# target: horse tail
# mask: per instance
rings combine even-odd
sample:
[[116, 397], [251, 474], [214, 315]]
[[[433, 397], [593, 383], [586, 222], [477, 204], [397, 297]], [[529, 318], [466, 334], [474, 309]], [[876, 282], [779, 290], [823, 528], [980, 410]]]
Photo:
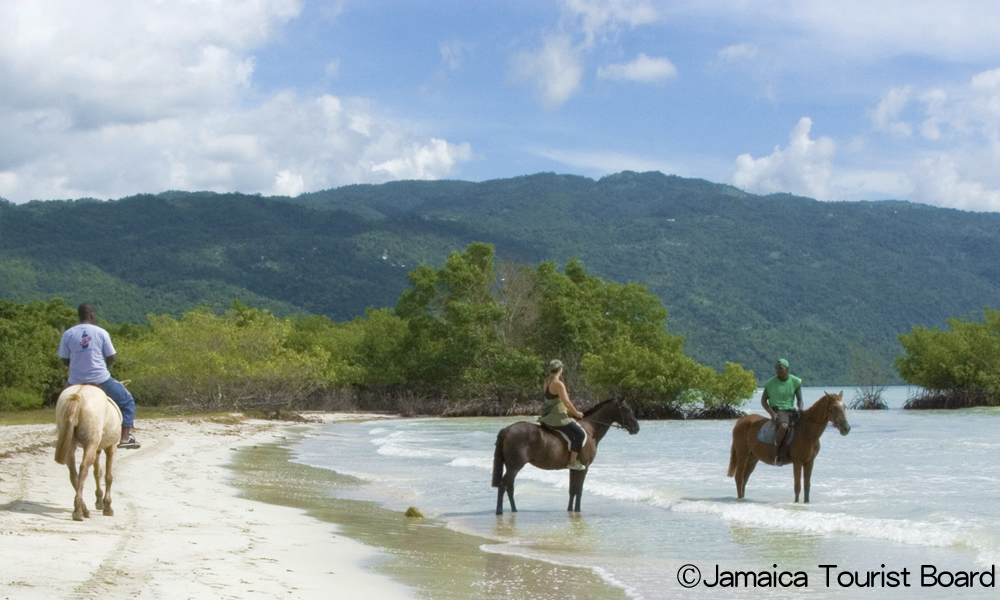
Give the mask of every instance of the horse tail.
[[65, 397], [65, 410], [57, 423], [58, 434], [55, 455], [55, 461], [59, 464], [65, 464], [72, 459], [76, 449], [75, 442], [75, 432], [80, 420], [82, 397], [76, 392]]
[[730, 461], [728, 470], [727, 477], [734, 477], [735, 475], [737, 464], [737, 455], [735, 439], [731, 446]]
[[493, 468], [492, 481], [492, 487], [497, 488], [502, 485], [504, 467], [503, 442], [508, 428], [503, 428], [498, 434], [495, 447]]

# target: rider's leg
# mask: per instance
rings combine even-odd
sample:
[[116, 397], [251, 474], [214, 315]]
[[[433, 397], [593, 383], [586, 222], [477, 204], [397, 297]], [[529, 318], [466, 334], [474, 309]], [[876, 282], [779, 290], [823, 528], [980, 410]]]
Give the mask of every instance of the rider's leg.
[[776, 424], [774, 437], [775, 443], [775, 453], [774, 464], [780, 464], [780, 450], [787, 434], [788, 430], [788, 423]]
[[578, 461], [578, 455], [586, 440], [586, 431], [575, 421], [563, 427], [564, 431], [570, 439], [570, 449], [567, 467], [576, 470], [581, 470], [587, 468]]
[[135, 403], [133, 398], [126, 388], [112, 377], [98, 386], [118, 405], [122, 412], [123, 417], [121, 443], [126, 443], [129, 439], [134, 425], [135, 407]]

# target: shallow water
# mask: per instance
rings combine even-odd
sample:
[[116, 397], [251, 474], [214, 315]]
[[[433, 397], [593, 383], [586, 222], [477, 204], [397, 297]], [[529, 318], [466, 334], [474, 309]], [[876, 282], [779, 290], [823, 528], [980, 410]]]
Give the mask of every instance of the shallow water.
[[[493, 447], [497, 431], [517, 418], [422, 419], [334, 424], [314, 432], [293, 447], [294, 461], [352, 477], [356, 484], [325, 490], [340, 499], [372, 502], [389, 511], [403, 511], [411, 505], [452, 530], [484, 536], [477, 544], [482, 554], [536, 559], [555, 565], [584, 567], [633, 598], [730, 598], [755, 593], [778, 596], [840, 597], [880, 595], [929, 598], [996, 595], [996, 588], [982, 589], [993, 577], [973, 577], [974, 588], [955, 589], [950, 575], [939, 579], [940, 574], [990, 570], [1000, 557], [1000, 467], [995, 459], [1000, 445], [1000, 411], [989, 408], [954, 411], [902, 411], [908, 388], [888, 388], [889, 411], [848, 411], [852, 429], [847, 437], [828, 427], [813, 473], [810, 504], [794, 504], [792, 468], [759, 465], [748, 482], [746, 500], [736, 501], [734, 480], [726, 477], [733, 421], [645, 421], [637, 437], [613, 429], [602, 442], [586, 481], [581, 515], [566, 514], [568, 474], [526, 467], [517, 478], [518, 513], [495, 516], [496, 490], [490, 487]], [[738, 587], [705, 586], [716, 579], [715, 572], [754, 572], [735, 579]], [[823, 395], [820, 388], [804, 388], [806, 405]], [[701, 572], [702, 582], [689, 589], [680, 583], [695, 581], [691, 565]], [[933, 568], [938, 586], [923, 576]], [[845, 400], [850, 400], [855, 390], [845, 389]], [[858, 587], [858, 580], [879, 589]], [[747, 405], [756, 412], [757, 399]]]

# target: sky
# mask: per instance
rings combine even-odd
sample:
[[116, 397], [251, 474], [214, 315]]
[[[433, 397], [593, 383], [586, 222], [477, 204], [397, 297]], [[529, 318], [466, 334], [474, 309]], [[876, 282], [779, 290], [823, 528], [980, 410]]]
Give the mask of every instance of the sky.
[[972, 211], [1000, 211], [1000, 11], [992, 0], [309, 0], [3, 0], [0, 4], [0, 197], [16, 203], [37, 199], [113, 198], [175, 190], [293, 195], [352, 184], [408, 179], [485, 180], [548, 172], [600, 177], [623, 170], [654, 171], [726, 183], [755, 194], [786, 192], [828, 201], [897, 199]]

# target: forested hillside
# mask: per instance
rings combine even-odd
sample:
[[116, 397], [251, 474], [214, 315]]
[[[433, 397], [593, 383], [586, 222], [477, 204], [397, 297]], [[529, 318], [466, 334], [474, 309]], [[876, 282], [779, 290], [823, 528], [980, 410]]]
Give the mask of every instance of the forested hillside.
[[291, 198], [266, 198], [236, 194], [166, 192], [107, 202], [88, 200], [0, 205], [0, 298], [21, 302], [56, 297], [96, 303], [106, 319], [142, 321], [147, 313], [176, 315], [198, 303], [225, 309], [233, 299], [283, 315], [295, 312], [323, 314], [342, 321], [364, 313], [365, 307], [393, 307], [407, 285], [406, 274], [420, 263], [440, 267], [449, 254], [476, 240], [495, 244], [498, 259], [533, 265], [549, 259], [563, 266], [570, 257], [579, 258], [590, 273], [618, 282], [636, 281], [647, 286], [667, 306], [669, 333], [685, 335], [688, 356], [721, 370], [726, 360], [738, 363], [766, 378], [776, 355], [786, 356], [808, 384], [850, 383], [848, 359], [859, 351], [888, 365], [900, 349], [896, 338], [915, 326], [940, 326], [950, 317], [978, 314], [1000, 297], [1000, 215], [964, 212], [901, 202], [825, 203], [789, 195], [755, 196], [728, 186], [652, 173], [625, 172], [596, 181], [581, 177], [544, 174], [478, 183], [448, 181], [352, 186]]

